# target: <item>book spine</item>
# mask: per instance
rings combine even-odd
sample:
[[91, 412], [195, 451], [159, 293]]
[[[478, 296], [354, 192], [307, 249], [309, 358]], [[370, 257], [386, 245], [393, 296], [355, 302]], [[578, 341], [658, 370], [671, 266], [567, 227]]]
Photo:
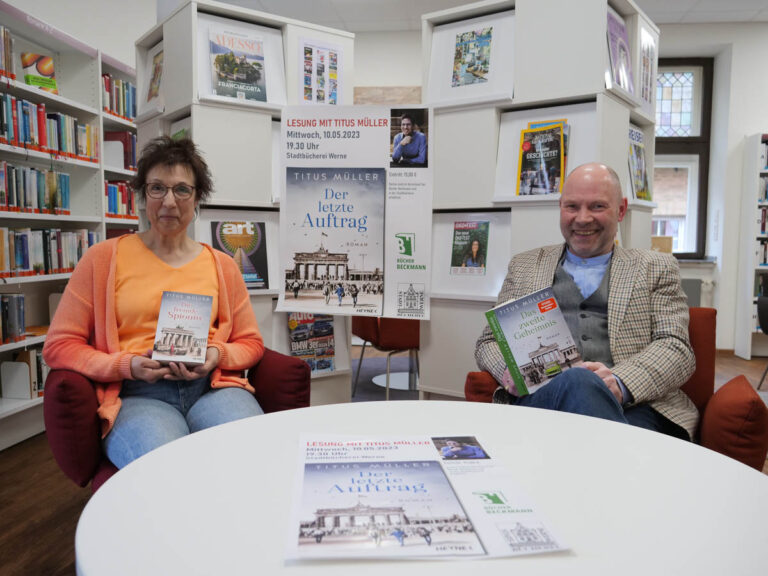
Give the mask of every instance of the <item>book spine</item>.
[[516, 362], [493, 309], [486, 312], [487, 320], [509, 370], [511, 376], [515, 384], [515, 387], [520, 397], [527, 395], [529, 393], [523, 377]]

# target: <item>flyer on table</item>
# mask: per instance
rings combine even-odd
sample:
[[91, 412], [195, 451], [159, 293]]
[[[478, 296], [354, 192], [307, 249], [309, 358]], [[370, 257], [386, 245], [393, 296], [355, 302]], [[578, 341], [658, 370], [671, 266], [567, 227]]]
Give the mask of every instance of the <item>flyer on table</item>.
[[[285, 184], [281, 205], [285, 220], [281, 226], [281, 278], [277, 310], [281, 311], [344, 315], [364, 315], [428, 319], [428, 284], [431, 247], [431, 173], [427, 167], [425, 132], [407, 138], [400, 126], [400, 113], [397, 128], [392, 127], [392, 110], [378, 107], [295, 106], [284, 109], [281, 122], [281, 171]], [[395, 168], [392, 152], [394, 129], [399, 135], [401, 157]], [[426, 178], [415, 174], [420, 170], [428, 175], [429, 186], [415, 186], [412, 182]], [[419, 118], [419, 129], [426, 131], [427, 121]]]
[[287, 558], [294, 560], [330, 558], [431, 558], [435, 559], [497, 557], [552, 552], [567, 549], [517, 486], [509, 470], [496, 461], [481, 438], [470, 435], [433, 436], [372, 436], [303, 435], [300, 440], [300, 450], [290, 526], [287, 538]]

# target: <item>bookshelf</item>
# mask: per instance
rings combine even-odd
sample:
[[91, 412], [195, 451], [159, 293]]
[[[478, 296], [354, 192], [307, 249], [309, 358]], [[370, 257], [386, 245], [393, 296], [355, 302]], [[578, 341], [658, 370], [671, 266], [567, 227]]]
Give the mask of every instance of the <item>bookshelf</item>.
[[[634, 73], [634, 95], [614, 84], [609, 75], [607, 16], [609, 7], [621, 15], [627, 28], [634, 67], [639, 66], [640, 45], [650, 35], [658, 48], [659, 30], [631, 0], [550, 0], [487, 0], [422, 16], [423, 104], [434, 107], [434, 130], [438, 144], [434, 151], [434, 222], [458, 212], [474, 213], [505, 209], [506, 222], [496, 229], [506, 229], [506, 239], [488, 248], [498, 251], [494, 257], [503, 263], [503, 271], [488, 271], [489, 278], [498, 278], [492, 290], [486, 289], [487, 278], [478, 278], [476, 287], [467, 286], [473, 279], [463, 277], [461, 290], [445, 285], [451, 281], [435, 264], [446, 259], [438, 251], [450, 249], [450, 241], [433, 238], [433, 286], [442, 286], [432, 294], [432, 320], [421, 327], [420, 388], [423, 397], [462, 397], [466, 372], [477, 370], [474, 358], [475, 341], [486, 325], [483, 313], [493, 305], [506, 272], [506, 264], [513, 255], [542, 245], [560, 243], [558, 197], [516, 197], [516, 185], [520, 130], [530, 122], [566, 117], [571, 127], [567, 170], [587, 161], [601, 161], [617, 171], [627, 198], [632, 198], [628, 160], [630, 123], [644, 132], [647, 170], [653, 172], [655, 90], [646, 102], [636, 95], [640, 93], [639, 74]], [[433, 49], [440, 49], [439, 35], [449, 27], [454, 34], [466, 31], [458, 23], [484, 21], [484, 26], [492, 25], [496, 16], [513, 12], [512, 49], [495, 55], [499, 58], [489, 63], [512, 71], [511, 92], [487, 94], [478, 91], [475, 98], [463, 94], [451, 102], [439, 89], [435, 101], [433, 63], [454, 54], [433, 55]], [[631, 200], [628, 213], [620, 228], [622, 246], [649, 249], [653, 203]], [[655, 76], [657, 52], [648, 61]], [[493, 292], [493, 301], [488, 301], [487, 293]], [[442, 227], [434, 225], [435, 235]]]
[[[190, 227], [190, 235], [199, 241], [210, 242], [210, 220], [266, 221], [267, 254], [269, 269], [269, 289], [251, 291], [251, 302], [266, 345], [282, 353], [289, 354], [287, 314], [275, 312], [273, 299], [278, 294], [279, 272], [278, 208], [282, 183], [279, 173], [279, 123], [284, 106], [301, 104], [303, 64], [302, 45], [307, 41], [334, 46], [343, 53], [344, 73], [339, 100], [342, 105], [353, 102], [354, 34], [209, 0], [182, 1], [160, 22], [136, 41], [138, 98], [142, 101], [148, 96], [158, 51], [162, 49], [162, 76], [159, 92], [150, 106], [144, 106], [138, 117], [138, 148], [154, 137], [173, 134], [183, 126], [203, 153], [214, 177], [214, 191], [197, 224]], [[209, 47], [212, 31], [236, 31], [262, 43], [265, 100], [227, 98], [213, 93]], [[351, 393], [351, 376], [349, 352], [350, 326], [342, 317], [334, 319], [335, 371], [313, 377], [311, 404], [321, 404], [349, 401]]]
[[[5, 138], [0, 141], [0, 161], [19, 170], [53, 171], [68, 174], [67, 203], [63, 191], [53, 206], [38, 202], [37, 208], [17, 204], [15, 211], [6, 201], [0, 208], [0, 228], [17, 229], [52, 229], [67, 233], [79, 231], [84, 236], [80, 243], [80, 254], [93, 242], [105, 238], [110, 229], [136, 230], [139, 222], [122, 214], [108, 215], [104, 180], [127, 180], [134, 174], [120, 165], [104, 163], [103, 148], [105, 131], [123, 131], [136, 134], [136, 125], [124, 106], [117, 110], [110, 110], [110, 104], [103, 92], [103, 74], [108, 74], [122, 85], [135, 84], [136, 73], [133, 69], [66, 33], [0, 0], [0, 24], [10, 31], [13, 41], [11, 69], [0, 75], [0, 92], [17, 101], [26, 101], [30, 111], [44, 109], [45, 114], [63, 114], [85, 129], [84, 148], [64, 153], [65, 149], [46, 140], [52, 132], [45, 130], [46, 141], [42, 141], [39, 123], [36, 138]], [[63, 292], [72, 270], [51, 270], [51, 273], [6, 275], [0, 286], [0, 293], [23, 293], [25, 298], [25, 325], [49, 325], [49, 294]], [[43, 431], [42, 398], [24, 400], [0, 398], [0, 450]], [[59, 94], [47, 92], [24, 82], [20, 55], [24, 51], [52, 57]], [[20, 350], [42, 347], [45, 336], [34, 336], [19, 342], [0, 345], [0, 362], [12, 360]]]
[[742, 225], [740, 247], [734, 352], [738, 356], [747, 360], [754, 356], [768, 356], [768, 337], [760, 330], [757, 315], [757, 294], [760, 277], [766, 282], [763, 294], [768, 295], [768, 237], [766, 230], [768, 215], [768, 200], [766, 196], [766, 184], [768, 180], [768, 134], [758, 133], [746, 137], [744, 141], [744, 158], [742, 182], [742, 212], [741, 221]]

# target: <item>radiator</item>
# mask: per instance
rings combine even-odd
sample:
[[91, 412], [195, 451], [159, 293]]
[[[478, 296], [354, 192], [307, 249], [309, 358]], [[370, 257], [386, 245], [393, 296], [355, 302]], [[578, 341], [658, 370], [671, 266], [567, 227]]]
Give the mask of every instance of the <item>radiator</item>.
[[688, 305], [690, 307], [697, 307], [701, 306], [702, 296], [702, 287], [703, 281], [700, 279], [682, 279], [681, 281], [682, 287], [687, 297]]

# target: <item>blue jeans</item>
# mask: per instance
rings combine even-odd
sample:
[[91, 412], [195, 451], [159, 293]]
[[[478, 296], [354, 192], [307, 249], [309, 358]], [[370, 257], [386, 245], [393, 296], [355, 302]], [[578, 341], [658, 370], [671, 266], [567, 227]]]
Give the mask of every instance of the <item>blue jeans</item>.
[[590, 416], [632, 425], [670, 435], [685, 440], [689, 440], [689, 436], [683, 428], [667, 419], [648, 405], [643, 403], [623, 409], [613, 394], [596, 374], [587, 369], [576, 367], [566, 371], [556, 377], [544, 387], [533, 393], [520, 398], [511, 397], [510, 403], [520, 406], [525, 406], [562, 411]]
[[108, 459], [119, 468], [162, 445], [194, 432], [228, 422], [264, 413], [251, 392], [241, 388], [227, 388], [211, 389], [207, 377], [191, 381], [181, 381], [163, 380], [153, 383], [131, 380], [124, 381], [121, 394], [122, 405], [112, 429], [102, 442]]

